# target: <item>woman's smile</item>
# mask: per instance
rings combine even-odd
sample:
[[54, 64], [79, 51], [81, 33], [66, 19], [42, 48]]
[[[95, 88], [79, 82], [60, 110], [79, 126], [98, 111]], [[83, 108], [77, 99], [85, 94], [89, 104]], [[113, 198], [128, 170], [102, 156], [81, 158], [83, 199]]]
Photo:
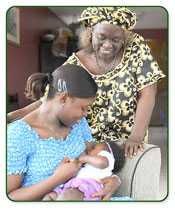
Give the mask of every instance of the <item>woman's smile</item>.
[[113, 48], [107, 48], [101, 47], [100, 49], [101, 53], [109, 55], [113, 55], [114, 51]]

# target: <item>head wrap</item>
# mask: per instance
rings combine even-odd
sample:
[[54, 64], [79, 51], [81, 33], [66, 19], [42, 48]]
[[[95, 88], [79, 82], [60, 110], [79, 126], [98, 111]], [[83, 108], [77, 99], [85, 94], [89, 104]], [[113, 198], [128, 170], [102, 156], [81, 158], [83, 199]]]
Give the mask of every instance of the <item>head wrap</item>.
[[136, 23], [136, 14], [128, 9], [124, 7], [89, 7], [83, 11], [79, 19], [80, 22], [86, 27], [91, 27], [97, 24], [98, 23], [107, 23], [121, 26], [124, 29], [130, 30], [133, 29]]

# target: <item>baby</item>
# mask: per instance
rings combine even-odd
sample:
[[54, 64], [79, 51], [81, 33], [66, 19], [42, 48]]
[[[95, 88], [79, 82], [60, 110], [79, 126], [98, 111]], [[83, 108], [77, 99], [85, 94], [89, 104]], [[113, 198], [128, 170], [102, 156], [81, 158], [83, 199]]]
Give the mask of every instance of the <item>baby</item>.
[[73, 160], [82, 163], [82, 167], [78, 173], [77, 175], [61, 186], [56, 187], [53, 191], [45, 196], [43, 200], [61, 200], [61, 196], [64, 192], [66, 189], [75, 188], [79, 191], [81, 192], [83, 200], [98, 200], [102, 199], [98, 197], [93, 198], [92, 194], [98, 192], [103, 189], [103, 185], [100, 181], [100, 179], [110, 176], [114, 173], [116, 173], [120, 171], [124, 165], [125, 161], [124, 150], [119, 146], [115, 143], [110, 141], [110, 142], [94, 144], [91, 148], [87, 149], [86, 153], [81, 154], [78, 160]]

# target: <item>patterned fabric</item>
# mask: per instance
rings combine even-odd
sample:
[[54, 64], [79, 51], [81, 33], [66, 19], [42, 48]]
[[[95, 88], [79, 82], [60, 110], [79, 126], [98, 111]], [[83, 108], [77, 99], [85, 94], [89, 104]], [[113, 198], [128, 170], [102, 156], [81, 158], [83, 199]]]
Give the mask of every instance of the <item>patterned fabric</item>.
[[89, 7], [83, 11], [79, 19], [80, 22], [86, 27], [91, 27], [97, 24], [102, 22], [121, 26], [124, 29], [130, 30], [133, 29], [136, 24], [136, 14], [128, 9], [124, 7]]
[[65, 140], [61, 139], [56, 139], [52, 137], [45, 139], [40, 138], [36, 131], [29, 126], [25, 121], [21, 120], [16, 121], [8, 126], [8, 130], [7, 163], [7, 167], [8, 175], [16, 174], [24, 175], [22, 186], [30, 186], [34, 184], [38, 183], [52, 175], [57, 167], [63, 159], [65, 157], [73, 158], [77, 158], [85, 149], [85, 141], [92, 141], [92, 138], [88, 124], [84, 117], [80, 122], [74, 125], [73, 126], [69, 134]]
[[[93, 136], [97, 139], [96, 140], [101, 142], [109, 140], [113, 141], [122, 140], [126, 140], [130, 134], [134, 123], [134, 117], [136, 110], [137, 106], [138, 94], [140, 90], [148, 86], [157, 82], [157, 81], [165, 76], [159, 68], [158, 64], [154, 59], [151, 54], [150, 49], [143, 39], [143, 37], [135, 33], [131, 33], [124, 51], [124, 54], [121, 62], [114, 69], [110, 69], [106, 74], [98, 75], [92, 75], [96, 82], [98, 86], [97, 98], [89, 110], [87, 118], [91, 128]], [[77, 56], [74, 53], [67, 61], [66, 63], [70, 63], [78, 65], [83, 65]], [[144, 138], [145, 142], [147, 137]]]

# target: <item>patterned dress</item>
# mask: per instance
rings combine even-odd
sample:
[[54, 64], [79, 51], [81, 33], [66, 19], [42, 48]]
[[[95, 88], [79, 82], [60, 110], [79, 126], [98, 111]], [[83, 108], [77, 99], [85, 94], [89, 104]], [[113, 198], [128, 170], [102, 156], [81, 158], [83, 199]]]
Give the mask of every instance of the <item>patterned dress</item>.
[[[96, 100], [89, 110], [88, 115], [88, 121], [92, 131], [92, 133], [96, 141], [102, 142], [108, 140], [114, 141], [121, 140], [126, 140], [130, 134], [134, 123], [134, 118], [137, 106], [138, 98], [138, 94], [140, 90], [144, 88], [157, 82], [157, 81], [165, 76], [159, 68], [157, 63], [151, 54], [150, 49], [145, 42], [143, 37], [135, 33], [132, 33], [127, 41], [122, 60], [114, 69], [109, 70], [106, 74], [98, 75], [91, 74], [95, 80], [98, 86], [97, 98]], [[69, 63], [83, 66], [85, 68], [75, 53], [69, 57], [65, 64]], [[147, 141], [147, 135], [145, 135], [144, 141]]]

